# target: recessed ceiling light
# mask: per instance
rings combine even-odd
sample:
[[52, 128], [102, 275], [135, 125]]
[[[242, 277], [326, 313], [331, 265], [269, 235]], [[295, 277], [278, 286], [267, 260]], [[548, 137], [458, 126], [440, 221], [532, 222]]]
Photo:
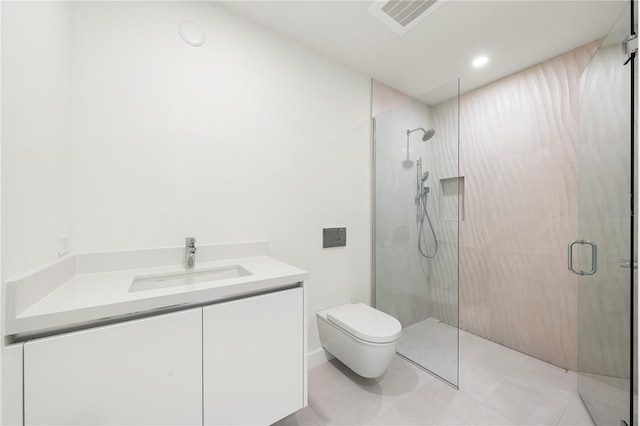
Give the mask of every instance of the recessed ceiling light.
[[488, 62], [488, 57], [484, 56], [483, 56], [475, 58], [472, 63], [473, 67], [478, 68], [483, 66], [487, 64]]

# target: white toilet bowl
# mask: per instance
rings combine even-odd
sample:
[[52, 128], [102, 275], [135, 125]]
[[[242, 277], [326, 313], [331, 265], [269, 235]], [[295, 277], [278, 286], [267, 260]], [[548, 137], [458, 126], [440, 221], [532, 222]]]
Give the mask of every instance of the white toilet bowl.
[[317, 312], [317, 321], [320, 338], [322, 345], [326, 350], [359, 375], [368, 378], [379, 377], [387, 370], [393, 358], [401, 333], [402, 327], [399, 321], [395, 318], [363, 303], [353, 304], [349, 303]]

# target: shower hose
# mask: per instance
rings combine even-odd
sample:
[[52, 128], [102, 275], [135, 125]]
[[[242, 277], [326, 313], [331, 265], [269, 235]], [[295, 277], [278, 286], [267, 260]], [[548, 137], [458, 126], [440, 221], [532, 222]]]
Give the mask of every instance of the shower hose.
[[[418, 249], [420, 254], [425, 258], [431, 259], [435, 257], [437, 253], [438, 249], [438, 242], [436, 238], [435, 232], [427, 211], [427, 201], [428, 193], [424, 193], [420, 198], [420, 203], [422, 211], [418, 233]], [[426, 218], [432, 234], [435, 245], [435, 249], [432, 255], [426, 254], [422, 246], [424, 238], [424, 220], [426, 216]], [[425, 243], [426, 246], [426, 240]]]

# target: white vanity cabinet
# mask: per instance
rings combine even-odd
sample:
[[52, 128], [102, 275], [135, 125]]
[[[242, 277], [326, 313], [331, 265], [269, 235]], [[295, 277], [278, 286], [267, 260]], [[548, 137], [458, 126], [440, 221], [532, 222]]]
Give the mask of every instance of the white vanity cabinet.
[[230, 425], [235, 424], [268, 425], [306, 406], [306, 332], [304, 287], [300, 286], [165, 314], [31, 340], [23, 344], [23, 382], [24, 425]]
[[204, 425], [264, 425], [273, 423], [305, 406], [305, 364], [304, 295], [302, 287], [290, 289], [203, 307], [203, 359]]
[[202, 308], [187, 310], [29, 341], [24, 346], [24, 423], [28, 425], [75, 425], [116, 424], [193, 425], [202, 423]]

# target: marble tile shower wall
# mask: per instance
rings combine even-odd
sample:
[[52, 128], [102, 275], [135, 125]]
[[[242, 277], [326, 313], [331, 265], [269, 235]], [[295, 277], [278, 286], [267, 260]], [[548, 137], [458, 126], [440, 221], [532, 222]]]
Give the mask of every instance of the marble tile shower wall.
[[[577, 207], [578, 119], [579, 77], [599, 44], [594, 42], [460, 96], [460, 175], [464, 177], [464, 219], [460, 223], [460, 327], [473, 333], [564, 368], [576, 370], [577, 279], [566, 269], [566, 243], [577, 236]], [[451, 100], [430, 108], [435, 128], [449, 129], [456, 116], [457, 102]], [[444, 168], [453, 166], [453, 159], [435, 150], [436, 163]], [[457, 262], [442, 263], [450, 268], [457, 268]], [[454, 271], [443, 271], [441, 276], [451, 276]]]

